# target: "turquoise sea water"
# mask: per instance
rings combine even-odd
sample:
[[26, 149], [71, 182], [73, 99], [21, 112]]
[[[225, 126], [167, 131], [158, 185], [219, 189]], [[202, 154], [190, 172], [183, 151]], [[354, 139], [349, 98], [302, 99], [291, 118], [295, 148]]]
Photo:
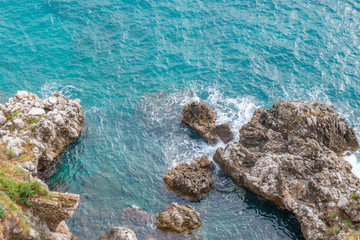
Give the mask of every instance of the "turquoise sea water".
[[[72, 232], [81, 239], [94, 239], [115, 226], [129, 226], [134, 229], [139, 239], [158, 234], [151, 222], [138, 225], [121, 217], [122, 209], [132, 206], [138, 206], [153, 215], [161, 211], [171, 202], [188, 203], [200, 212], [203, 222], [198, 235], [199, 239], [303, 239], [298, 222], [292, 214], [278, 209], [272, 204], [259, 198], [236, 184], [218, 168], [214, 175], [216, 187], [206, 198], [198, 202], [191, 202], [166, 189], [162, 178], [170, 168], [204, 153], [211, 159], [216, 148], [224, 145], [210, 146], [196, 135], [180, 126], [183, 106], [192, 101], [202, 101], [216, 110], [219, 123], [230, 123], [238, 141], [240, 127], [250, 119], [254, 110], [261, 107], [271, 107], [274, 101], [284, 99], [302, 99], [334, 104], [337, 110], [360, 135], [360, 67], [360, 3], [352, 0], [326, 1], [244, 0], [222, 1], [183, 0], [63, 1], [11, 1], [1, 0], [0, 8], [0, 104], [20, 90], [30, 91], [47, 98], [54, 90], [61, 90], [68, 98], [81, 98], [85, 121], [81, 137], [64, 152], [59, 172], [47, 181], [52, 190], [81, 193], [81, 203], [73, 218], [67, 221]], [[360, 153], [351, 157], [355, 172], [360, 175]], [[179, 240], [193, 237], [178, 236]]]

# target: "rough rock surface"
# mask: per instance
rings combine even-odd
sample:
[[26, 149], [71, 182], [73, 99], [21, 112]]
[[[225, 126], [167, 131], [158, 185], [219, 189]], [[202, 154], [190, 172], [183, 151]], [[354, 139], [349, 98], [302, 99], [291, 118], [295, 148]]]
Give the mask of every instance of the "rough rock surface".
[[71, 217], [74, 213], [79, 203], [79, 195], [75, 194], [67, 193], [52, 192], [52, 199], [46, 200], [40, 199], [36, 199], [32, 200], [32, 204], [31, 206], [35, 213], [45, 220], [49, 229], [52, 231], [55, 231], [60, 222]]
[[351, 172], [352, 166], [342, 158], [345, 151], [355, 151], [359, 146], [353, 130], [338, 115], [333, 107], [322, 104], [299, 101], [281, 101], [275, 103], [272, 109], [261, 109], [256, 111], [251, 121], [243, 126], [240, 131], [240, 142], [231, 143], [224, 148], [218, 148], [213, 159], [230, 175], [239, 183], [244, 185], [254, 192], [275, 203], [281, 208], [286, 209], [294, 213], [300, 223], [305, 238], [313, 240], [328, 239], [345, 239], [350, 236], [355, 236], [360, 229], [360, 180]]
[[157, 228], [163, 231], [168, 231], [181, 233], [185, 232], [190, 234], [193, 231], [199, 228], [203, 224], [200, 218], [200, 214], [193, 209], [188, 205], [180, 205], [176, 203], [172, 203], [168, 210], [159, 214], [156, 216], [158, 223]]
[[79, 99], [69, 100], [59, 92], [54, 92], [50, 98], [41, 99], [34, 94], [23, 91], [19, 91], [15, 97], [9, 99], [7, 103], [0, 106], [0, 115], [5, 117], [6, 121], [0, 124], [0, 137], [2, 142], [6, 144], [7, 150], [12, 151], [14, 155], [21, 158], [21, 154], [29, 156], [26, 160], [28, 162], [27, 166], [31, 166], [29, 170], [36, 173], [37, 170], [44, 171], [48, 171], [57, 161], [62, 150], [77, 139], [80, 133], [83, 120], [82, 110]]
[[[24, 171], [31, 181], [35, 181], [33, 176], [40, 172], [45, 173], [45, 176], [49, 176], [52, 168], [58, 161], [61, 153], [68, 145], [76, 140], [79, 136], [83, 119], [82, 110], [79, 100], [69, 100], [59, 92], [54, 92], [50, 98], [41, 99], [34, 94], [24, 91], [19, 91], [15, 97], [9, 99], [7, 103], [0, 105], [0, 147], [5, 149], [6, 154], [16, 166]], [[39, 197], [29, 200], [29, 206], [24, 206], [23, 213], [20, 212], [14, 215], [7, 215], [4, 221], [0, 222], [0, 239], [56, 239], [67, 240], [76, 239], [69, 231], [66, 224], [63, 220], [71, 217], [78, 205], [79, 199], [78, 194], [50, 192], [51, 198], [48, 199]], [[31, 226], [28, 230], [21, 221], [25, 217]], [[9, 161], [4, 156], [0, 155], [0, 161], [4, 162]], [[39, 179], [35, 179], [46, 189], [46, 184]]]
[[232, 133], [229, 125], [227, 124], [216, 125], [216, 115], [211, 108], [204, 104], [194, 102], [184, 107], [183, 112], [183, 118], [181, 122], [183, 126], [188, 127], [196, 131], [208, 142], [214, 144], [218, 142], [216, 135], [220, 137], [220, 138], [224, 143], [228, 143], [233, 137], [233, 133]]
[[163, 179], [164, 181], [170, 189], [184, 196], [186, 196], [194, 200], [196, 200], [204, 196], [211, 191], [214, 186], [214, 182], [212, 177], [213, 163], [206, 158], [206, 156], [202, 156], [194, 162], [190, 164], [180, 164], [174, 169], [170, 170], [167, 174]]
[[129, 228], [125, 227], [115, 227], [110, 230], [105, 234], [98, 239], [99, 240], [137, 240], [136, 236], [134, 232], [134, 231]]

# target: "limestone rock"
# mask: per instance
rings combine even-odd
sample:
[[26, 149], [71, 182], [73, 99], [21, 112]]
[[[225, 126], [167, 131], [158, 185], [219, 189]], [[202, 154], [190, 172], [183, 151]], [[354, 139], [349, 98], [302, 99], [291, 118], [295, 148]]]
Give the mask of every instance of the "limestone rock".
[[202, 156], [194, 162], [190, 164], [180, 164], [174, 169], [170, 170], [164, 178], [164, 181], [170, 189], [182, 195], [190, 198], [196, 200], [202, 197], [211, 191], [214, 186], [214, 182], [212, 178], [213, 163], [208, 160], [206, 156]]
[[216, 144], [218, 140], [217, 141], [216, 134], [226, 143], [230, 141], [233, 137], [233, 133], [231, 132], [230, 128], [227, 124], [223, 124], [216, 126], [216, 115], [213, 110], [203, 103], [198, 103], [194, 102], [184, 107], [183, 112], [183, 118], [181, 122], [183, 126], [188, 127], [196, 131], [209, 143]]
[[32, 204], [31, 206], [34, 211], [41, 217], [46, 221], [47, 225], [51, 231], [55, 231], [60, 223], [64, 220], [70, 218], [74, 213], [79, 203], [80, 198], [78, 194], [64, 193], [52, 192], [53, 199], [45, 200], [36, 198], [32, 200]]
[[69, 100], [59, 92], [54, 92], [50, 98], [41, 99], [34, 94], [24, 91], [19, 91], [15, 97], [9, 99], [0, 112], [0, 122], [6, 122], [0, 125], [1, 141], [7, 143], [6, 149], [13, 151], [16, 157], [22, 154], [30, 154], [34, 156], [32, 160], [36, 167], [35, 172], [38, 170], [45, 173], [44, 176], [50, 176], [50, 169], [59, 159], [60, 154], [68, 145], [76, 140], [80, 133], [83, 120], [82, 109], [78, 100]]
[[[2, 153], [0, 161], [6, 161], [6, 154], [31, 181], [36, 181], [40, 183], [42, 187], [48, 190], [48, 186], [40, 179], [36, 179], [30, 174], [38, 174], [38, 169], [42, 172], [46, 172], [48, 177], [54, 165], [58, 162], [60, 154], [68, 145], [76, 140], [80, 133], [83, 120], [82, 110], [79, 100], [69, 100], [59, 92], [54, 92], [50, 98], [41, 99], [34, 94], [24, 91], [19, 91], [15, 97], [11, 98], [4, 105], [0, 105], [0, 144], [4, 145], [6, 153]], [[30, 206], [26, 206], [19, 205], [19, 213], [7, 211], [6, 219], [0, 223], [0, 239], [37, 239], [72, 240], [76, 239], [69, 231], [66, 224], [63, 220], [70, 218], [73, 214], [77, 207], [79, 202], [79, 195], [67, 193], [50, 192], [49, 198], [42, 196], [29, 198], [26, 202]], [[31, 227], [20, 223], [25, 220]]]
[[294, 213], [301, 225], [302, 231], [306, 239], [316, 240], [329, 239], [343, 239], [351, 233], [350, 228], [359, 230], [359, 206], [356, 193], [360, 185], [360, 181], [351, 171], [351, 165], [342, 158], [344, 150], [353, 151], [359, 147], [354, 132], [343, 119], [339, 118], [334, 108], [323, 104], [298, 101], [281, 101], [275, 103], [272, 109], [261, 109], [256, 111], [251, 121], [243, 126], [240, 131], [240, 143], [234, 142], [229, 144], [224, 148], [218, 148], [214, 156], [214, 161], [238, 182], [257, 194]]
[[97, 239], [100, 240], [137, 240], [136, 236], [134, 232], [134, 231], [129, 228], [125, 227], [114, 227], [105, 234], [99, 238]]
[[159, 214], [156, 217], [158, 222], [157, 228], [163, 231], [168, 231], [182, 233], [186, 232], [190, 234], [191, 233], [202, 225], [202, 222], [200, 218], [200, 214], [193, 209], [188, 205], [180, 205], [176, 203], [172, 203], [168, 210]]

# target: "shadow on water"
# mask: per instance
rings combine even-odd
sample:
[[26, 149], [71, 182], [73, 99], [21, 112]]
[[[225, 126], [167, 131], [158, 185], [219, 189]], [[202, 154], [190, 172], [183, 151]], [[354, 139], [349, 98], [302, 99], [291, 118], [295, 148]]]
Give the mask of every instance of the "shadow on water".
[[[257, 195], [245, 187], [235, 182], [235, 180], [224, 172], [223, 170], [219, 170], [214, 176], [215, 180], [218, 180], [216, 184], [215, 191], [221, 192], [227, 194], [236, 193], [241, 200], [242, 198], [242, 205], [246, 207], [246, 211], [250, 212], [253, 210], [258, 214], [257, 218], [265, 219], [271, 222], [275, 225], [287, 229], [288, 234], [292, 239], [301, 240], [305, 240], [302, 234], [301, 230], [301, 226], [294, 214], [286, 210], [282, 210], [273, 203]], [[219, 179], [223, 179], [222, 182], [226, 181], [227, 183], [221, 186], [219, 184]], [[248, 239], [254, 239], [250, 235]], [[221, 206], [221, 203], [218, 204]]]

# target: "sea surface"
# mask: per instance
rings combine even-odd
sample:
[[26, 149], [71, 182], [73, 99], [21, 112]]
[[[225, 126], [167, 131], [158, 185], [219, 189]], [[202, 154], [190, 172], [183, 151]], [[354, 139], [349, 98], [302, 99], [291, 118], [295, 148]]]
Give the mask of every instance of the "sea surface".
[[[52, 190], [81, 194], [81, 203], [73, 217], [67, 221], [71, 231], [81, 239], [95, 239], [114, 226], [131, 226], [140, 240], [150, 236], [159, 236], [152, 221], [138, 224], [122, 217], [122, 212], [126, 207], [137, 206], [153, 216], [163, 210], [172, 202], [189, 204], [201, 214], [203, 225], [197, 234], [188, 236], [176, 235], [176, 239], [199, 239], [204, 240], [231, 239], [257, 240], [272, 239], [303, 240], [299, 224], [293, 215], [258, 197], [235, 183], [217, 167], [214, 176], [216, 183], [215, 189], [203, 200], [194, 203], [168, 190], [162, 180], [167, 171], [178, 164], [203, 154], [211, 158], [219, 144], [215, 146], [207, 145], [198, 135], [181, 127], [182, 107], [193, 101], [205, 102], [216, 111], [219, 123], [230, 123], [237, 142], [241, 126], [250, 120], [255, 109], [270, 108], [276, 100], [301, 99], [333, 104], [341, 116], [360, 134], [360, 2], [353, 0], [207, 0], [129, 0], [115, 1], [99, 0], [73, 1], [57, 0], [0, 0], [0, 104], [20, 90], [26, 90], [47, 98], [54, 90], [60, 90], [69, 98], [81, 98], [85, 121], [81, 137], [64, 152], [58, 173], [46, 181]], [[353, 164], [355, 173], [360, 177], [360, 152], [346, 158]], [[174, 235], [164, 236], [170, 240]]]

